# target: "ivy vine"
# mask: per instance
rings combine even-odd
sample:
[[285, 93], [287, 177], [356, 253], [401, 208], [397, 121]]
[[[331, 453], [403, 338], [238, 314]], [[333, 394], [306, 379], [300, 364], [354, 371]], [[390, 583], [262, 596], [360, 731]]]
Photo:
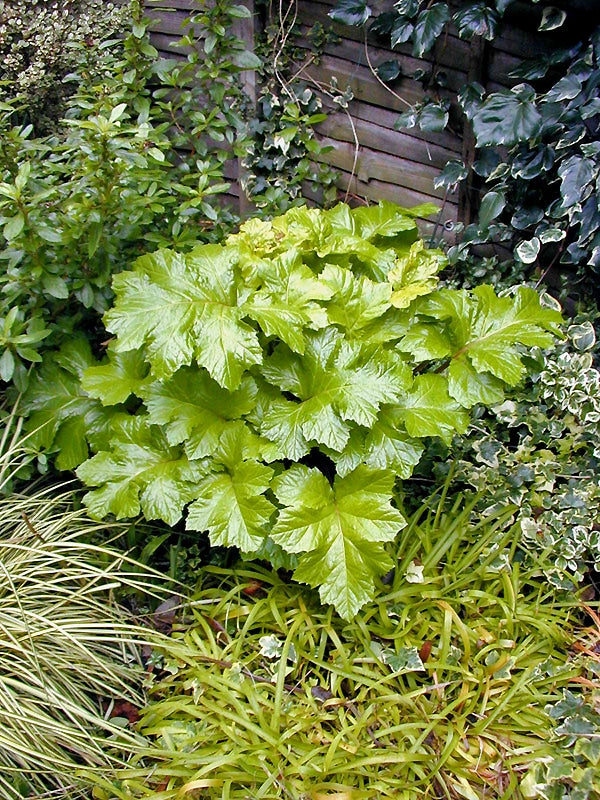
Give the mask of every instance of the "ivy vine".
[[[523, 61], [508, 77], [514, 86], [489, 93], [478, 81], [466, 84], [453, 105], [438, 93], [445, 77], [434, 67], [409, 76], [425, 84], [425, 98], [398, 117], [398, 127], [417, 127], [430, 132], [442, 131], [450, 124], [455, 111], [462, 114], [466, 128], [471, 125], [476, 149], [472, 164], [456, 159], [449, 161], [434, 184], [453, 192], [460, 183], [474, 178], [482, 186], [478, 219], [464, 228], [456, 245], [449, 250], [450, 262], [461, 282], [504, 277], [506, 285], [534, 277], [548, 279], [561, 291], [593, 293], [594, 276], [600, 269], [600, 144], [597, 139], [600, 128], [600, 29], [581, 25], [581, 11], [577, 6], [568, 11], [531, 1], [527, 4], [540, 32], [564, 31], [561, 47], [549, 47], [543, 55]], [[426, 3], [421, 0], [400, 0], [379, 14], [364, 0], [339, 0], [329, 16], [348, 25], [368, 25], [371, 32], [387, 37], [391, 49], [412, 46], [412, 55], [420, 58], [431, 52], [450, 27], [463, 40], [481, 39], [493, 42], [502, 31], [503, 19], [513, 4], [512, 0], [468, 0], [451, 7], [447, 2]], [[389, 83], [402, 80], [402, 61], [394, 59], [379, 64], [378, 76]], [[472, 259], [473, 247], [492, 243], [508, 254], [483, 261]]]

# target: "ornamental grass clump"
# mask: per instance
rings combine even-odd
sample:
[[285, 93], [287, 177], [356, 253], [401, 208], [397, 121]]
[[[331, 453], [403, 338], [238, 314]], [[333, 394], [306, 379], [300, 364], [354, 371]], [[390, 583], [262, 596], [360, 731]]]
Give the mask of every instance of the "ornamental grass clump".
[[466, 431], [472, 406], [496, 403], [524, 376], [523, 350], [532, 346], [549, 347], [562, 319], [556, 308], [543, 307], [535, 290], [521, 286], [512, 297], [498, 297], [489, 285], [471, 291], [439, 289], [436, 275], [446, 262], [441, 251], [426, 249], [418, 234], [416, 218], [434, 212], [432, 205], [408, 210], [385, 202], [376, 207], [352, 209], [342, 203], [329, 211], [295, 208], [270, 222], [251, 219], [222, 245], [202, 245], [185, 254], [166, 249], [144, 256], [112, 280], [116, 301], [103, 319], [113, 338], [105, 364], [96, 365], [86, 341], [72, 341], [42, 367], [23, 402], [33, 427], [44, 426], [38, 443], [58, 453], [58, 466], [73, 469], [90, 488], [84, 500], [94, 518], [144, 516], [175, 525], [186, 511], [187, 529], [209, 532], [212, 546], [238, 547], [243, 553], [295, 569], [295, 579], [320, 588], [321, 599], [349, 619], [373, 596], [376, 580], [394, 566], [384, 548], [407, 522], [393, 503], [395, 480], [409, 478], [431, 436], [450, 442], [455, 433]]
[[124, 772], [107, 797], [204, 798], [275, 800], [286, 798], [365, 800], [440, 800], [447, 798], [514, 800], [523, 797], [520, 786], [531, 765], [549, 765], [559, 754], [550, 739], [555, 722], [544, 706], [562, 700], [562, 688], [578, 693], [581, 665], [566, 657], [578, 601], [572, 596], [560, 600], [536, 568], [519, 565], [519, 527], [506, 524], [509, 513], [472, 524], [472, 505], [460, 497], [453, 503], [413, 517], [390, 552], [396, 568], [386, 587], [349, 623], [319, 604], [316, 594], [282, 579], [274, 572], [246, 565], [235, 571], [207, 567], [200, 575], [201, 586], [173, 634], [159, 671], [139, 728], [151, 745], [141, 763]]
[[[92, 538], [111, 535], [107, 525], [91, 522], [84, 509], [74, 509], [72, 488], [32, 488], [24, 493], [9, 492], [0, 497], [0, 769], [0, 799], [5, 800], [46, 796], [70, 798], [88, 797], [94, 774], [106, 775], [125, 764], [129, 756], [139, 748], [140, 738], [122, 725], [126, 720], [109, 718], [115, 701], [126, 701], [138, 707], [143, 704], [140, 644], [156, 636], [134, 624], [113, 597], [115, 590], [151, 591], [148, 575], [128, 569], [126, 561], [108, 548], [91, 545]], [[27, 457], [28, 444], [17, 433], [3, 437], [4, 450], [0, 456], [0, 474], [4, 488], [9, 485], [10, 476]]]

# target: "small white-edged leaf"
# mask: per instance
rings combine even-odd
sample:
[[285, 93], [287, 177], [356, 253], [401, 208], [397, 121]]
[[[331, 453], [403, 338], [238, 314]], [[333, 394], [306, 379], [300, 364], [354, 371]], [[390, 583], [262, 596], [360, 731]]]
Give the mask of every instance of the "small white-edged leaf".
[[540, 253], [540, 240], [536, 235], [530, 240], [522, 241], [517, 246], [515, 252], [520, 261], [526, 264], [534, 263]]
[[543, 31], [553, 30], [562, 26], [567, 16], [566, 12], [564, 10], [551, 6], [547, 6], [543, 9], [542, 18], [538, 30]]

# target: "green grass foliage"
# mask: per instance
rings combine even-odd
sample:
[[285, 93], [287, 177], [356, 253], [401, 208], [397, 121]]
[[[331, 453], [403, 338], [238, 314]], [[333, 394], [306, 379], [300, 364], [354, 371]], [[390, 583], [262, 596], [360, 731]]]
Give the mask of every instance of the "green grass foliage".
[[347, 800], [386, 798], [522, 798], [519, 786], [530, 766], [555, 756], [550, 736], [553, 723], [544, 706], [562, 699], [561, 690], [579, 673], [579, 665], [567, 657], [568, 627], [573, 622], [577, 601], [572, 596], [562, 601], [533, 568], [520, 568], [517, 547], [519, 531], [505, 525], [505, 517], [470, 523], [471, 507], [460, 499], [444, 513], [441, 506], [419, 519], [415, 517], [400, 536], [394, 555], [397, 566], [380, 595], [350, 622], [344, 622], [329, 608], [320, 607], [316, 595], [254, 565], [233, 572], [210, 567], [202, 574], [201, 587], [188, 609], [192, 617], [175, 629], [169, 654], [165, 653], [139, 730], [153, 745], [137, 768], [124, 773], [118, 788], [104, 786], [103, 797], [202, 798], [335, 798]]

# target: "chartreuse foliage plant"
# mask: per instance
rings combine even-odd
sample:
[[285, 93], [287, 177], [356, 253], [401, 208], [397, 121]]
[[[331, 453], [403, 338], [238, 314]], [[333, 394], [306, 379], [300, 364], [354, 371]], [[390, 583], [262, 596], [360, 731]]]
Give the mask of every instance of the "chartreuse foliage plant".
[[568, 628], [575, 622], [577, 601], [572, 595], [561, 601], [534, 566], [521, 569], [518, 556], [519, 529], [505, 524], [507, 515], [471, 523], [472, 504], [459, 497], [452, 505], [415, 514], [391, 551], [396, 568], [392, 581], [350, 623], [343, 622], [313, 594], [273, 573], [251, 565], [234, 572], [207, 567], [200, 575], [200, 588], [190, 605], [188, 619], [173, 636], [158, 671], [139, 729], [150, 744], [143, 761], [123, 773], [121, 783], [107, 789], [107, 797], [159, 797], [164, 800], [197, 794], [207, 798], [279, 800], [283, 797], [411, 800], [451, 798], [513, 800], [524, 797], [519, 786], [531, 765], [545, 765], [562, 753], [550, 739], [558, 714], [544, 708], [562, 701], [562, 689], [570, 689], [574, 704], [581, 698], [577, 682], [582, 665], [567, 662]]
[[[455, 432], [466, 432], [471, 406], [498, 402], [525, 375], [522, 348], [549, 346], [559, 330], [560, 313], [542, 306], [535, 290], [520, 287], [513, 297], [498, 297], [488, 285], [469, 292], [436, 288], [436, 275], [446, 262], [440, 251], [424, 249], [414, 218], [433, 211], [429, 206], [408, 210], [386, 203], [352, 210], [343, 203], [328, 211], [295, 208], [270, 222], [251, 220], [223, 245], [205, 244], [185, 254], [166, 249], [144, 256], [113, 280], [116, 301], [104, 320], [113, 337], [104, 363], [94, 366], [87, 344], [72, 342], [41, 369], [24, 401], [33, 429], [42, 425], [39, 442], [57, 451], [59, 467], [73, 468], [90, 489], [84, 500], [94, 517], [130, 518], [139, 514], [175, 525], [187, 508], [186, 527], [209, 532], [212, 545], [229, 546], [295, 569], [295, 578], [320, 589], [321, 598], [349, 619], [373, 595], [375, 579], [394, 566], [384, 547], [406, 523], [393, 501], [395, 479], [409, 477], [430, 436], [450, 442]], [[86, 460], [88, 444], [96, 453]]]

